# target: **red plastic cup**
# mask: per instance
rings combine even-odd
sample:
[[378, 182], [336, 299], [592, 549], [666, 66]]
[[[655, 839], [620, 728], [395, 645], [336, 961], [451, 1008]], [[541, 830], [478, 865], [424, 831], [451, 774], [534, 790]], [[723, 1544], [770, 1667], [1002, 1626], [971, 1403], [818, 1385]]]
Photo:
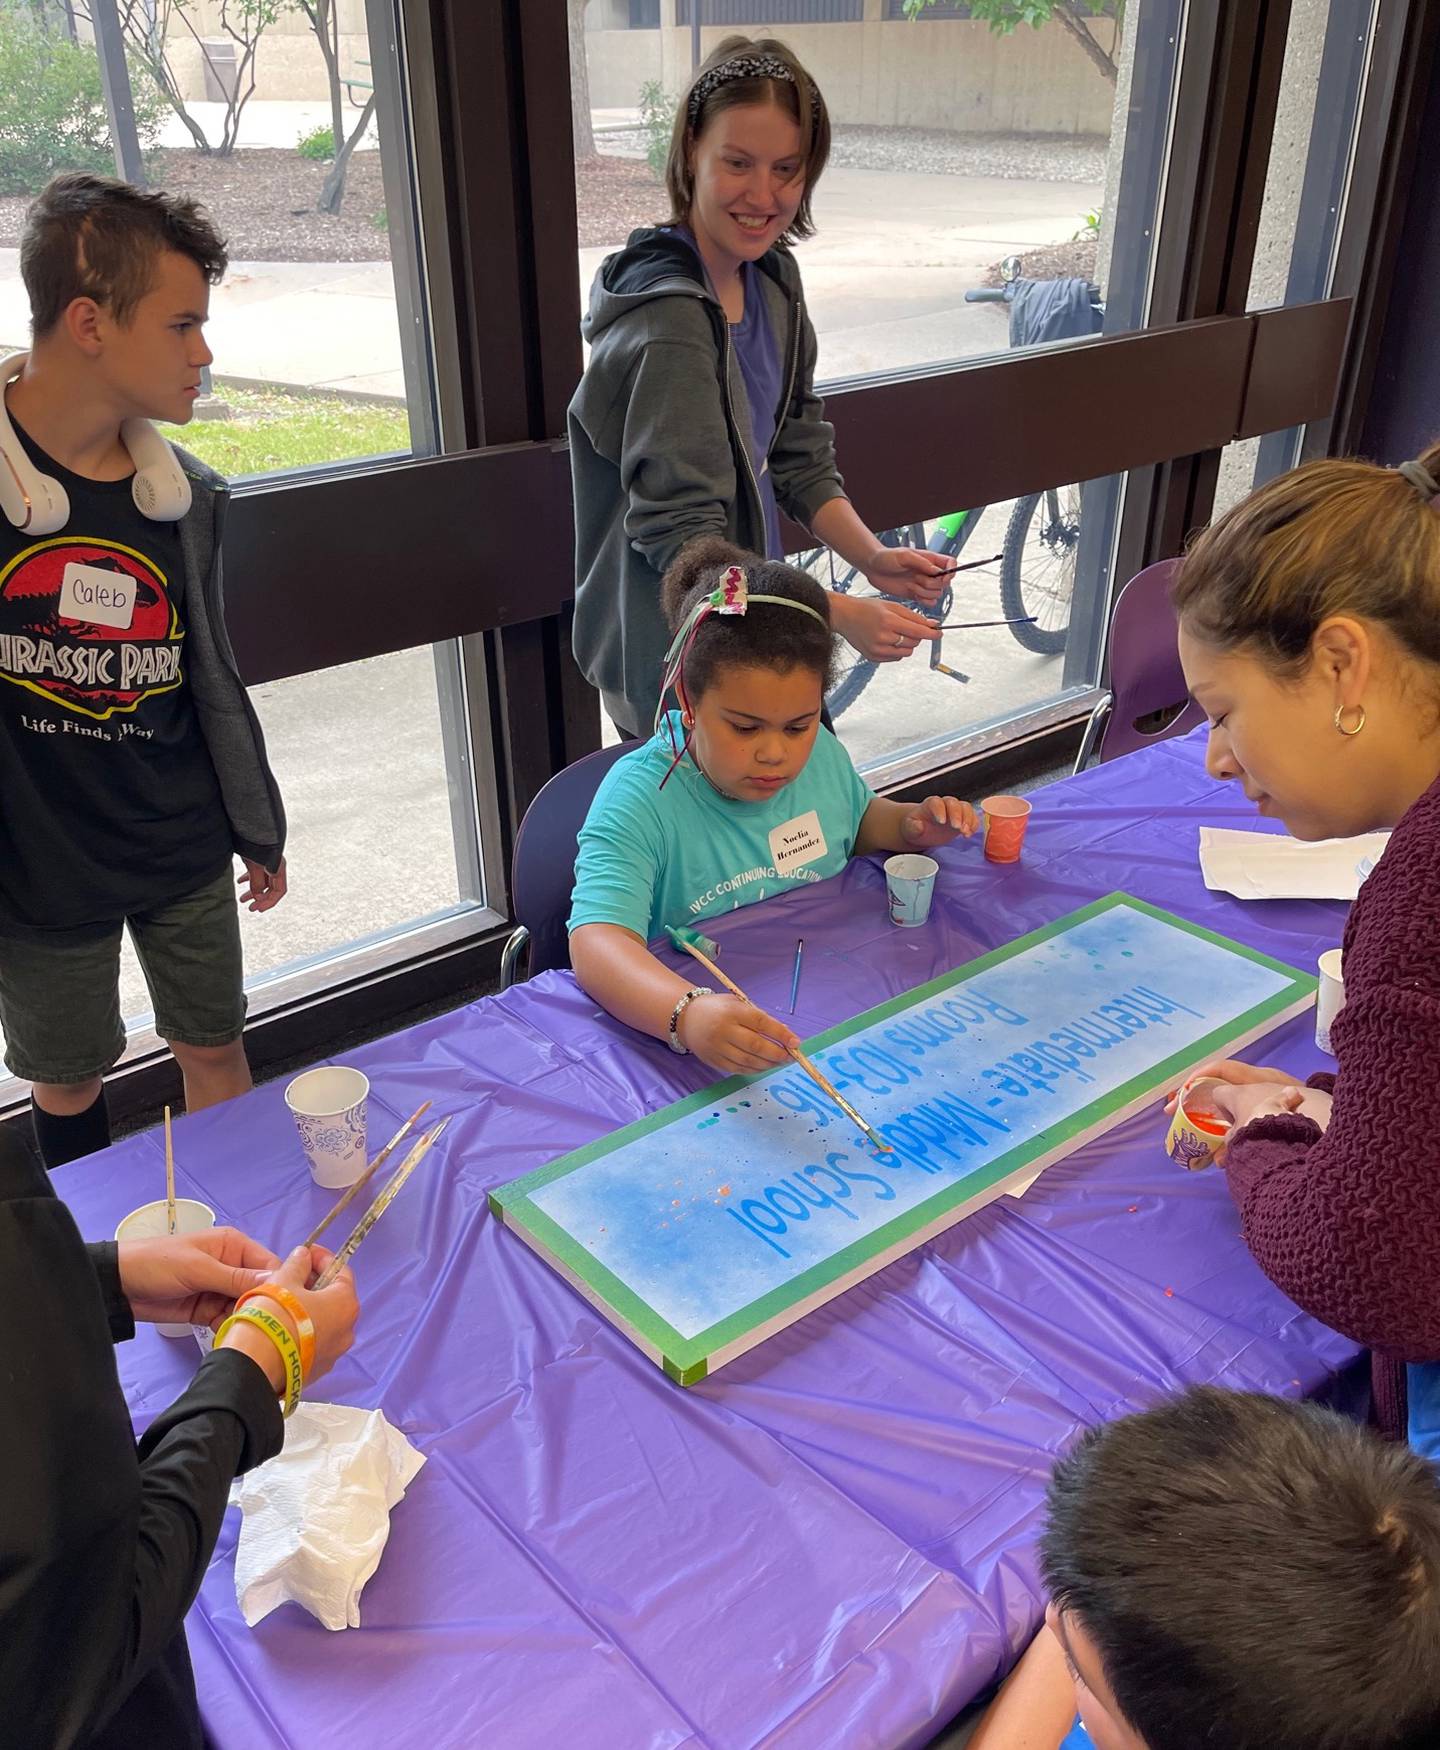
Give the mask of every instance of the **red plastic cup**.
[[982, 800], [981, 809], [985, 823], [984, 854], [987, 860], [998, 863], [1012, 863], [1019, 861], [1032, 804], [1020, 796], [997, 795]]

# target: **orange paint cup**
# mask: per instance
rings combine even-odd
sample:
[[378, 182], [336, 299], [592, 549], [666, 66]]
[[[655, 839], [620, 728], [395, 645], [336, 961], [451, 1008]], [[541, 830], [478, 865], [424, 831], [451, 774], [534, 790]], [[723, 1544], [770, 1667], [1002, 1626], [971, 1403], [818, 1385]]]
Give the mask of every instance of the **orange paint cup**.
[[1022, 797], [997, 794], [982, 801], [981, 808], [985, 823], [984, 854], [987, 860], [998, 863], [1013, 863], [1019, 860], [1032, 805]]
[[1166, 1139], [1166, 1152], [1171, 1160], [1191, 1170], [1201, 1169], [1210, 1165], [1229, 1132], [1231, 1123], [1214, 1108], [1214, 1095], [1219, 1084], [1212, 1078], [1185, 1083], [1176, 1094], [1176, 1106]]

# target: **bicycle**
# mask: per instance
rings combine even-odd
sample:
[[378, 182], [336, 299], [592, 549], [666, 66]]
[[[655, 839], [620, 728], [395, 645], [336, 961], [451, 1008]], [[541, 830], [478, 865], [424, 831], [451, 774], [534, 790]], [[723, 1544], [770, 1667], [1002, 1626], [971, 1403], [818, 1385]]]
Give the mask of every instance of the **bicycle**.
[[[1061, 653], [1067, 643], [1079, 540], [1080, 487], [1071, 484], [1025, 495], [1014, 501], [998, 561], [999, 606], [1013, 636], [1022, 647], [1041, 656]], [[1003, 286], [966, 291], [966, 302], [1004, 302], [1010, 305], [1010, 345], [1019, 346], [1096, 331], [1102, 315], [1097, 287], [1083, 281], [1037, 281], [1021, 278], [1019, 258], [1010, 257], [1002, 264]], [[937, 518], [927, 539], [924, 523], [905, 524], [880, 535], [885, 546], [924, 548], [953, 560], [962, 553], [988, 507], [983, 505]], [[795, 556], [793, 562], [819, 576], [821, 566], [828, 564], [828, 587], [840, 595], [867, 591], [915, 610], [939, 626], [949, 617], [953, 604], [953, 585], [947, 583], [938, 601], [929, 607], [882, 592], [874, 592], [857, 567], [838, 568], [834, 554], [819, 546]], [[826, 702], [834, 719], [859, 698], [880, 666], [845, 646], [844, 665]], [[964, 683], [970, 678], [942, 661], [938, 638], [930, 644], [930, 668]], [[996, 561], [971, 562], [974, 570]]]

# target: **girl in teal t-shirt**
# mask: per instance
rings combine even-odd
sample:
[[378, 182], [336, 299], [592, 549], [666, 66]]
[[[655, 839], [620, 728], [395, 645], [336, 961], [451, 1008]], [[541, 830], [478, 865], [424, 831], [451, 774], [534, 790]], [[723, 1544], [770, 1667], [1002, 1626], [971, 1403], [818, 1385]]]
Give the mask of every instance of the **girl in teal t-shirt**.
[[[916, 805], [878, 799], [861, 780], [841, 745], [819, 720], [834, 653], [826, 594], [805, 572], [745, 553], [716, 537], [687, 546], [663, 580], [662, 603], [673, 635], [654, 738], [612, 767], [597, 793], [580, 836], [570, 927], [571, 962], [584, 989], [616, 1017], [727, 1074], [756, 1072], [785, 1061], [797, 1037], [787, 1026], [729, 994], [697, 990], [658, 961], [645, 945], [665, 932], [838, 872], [854, 854], [929, 849], [976, 830], [978, 817], [969, 803], [935, 795]], [[665, 713], [663, 700], [673, 685], [679, 709]]]

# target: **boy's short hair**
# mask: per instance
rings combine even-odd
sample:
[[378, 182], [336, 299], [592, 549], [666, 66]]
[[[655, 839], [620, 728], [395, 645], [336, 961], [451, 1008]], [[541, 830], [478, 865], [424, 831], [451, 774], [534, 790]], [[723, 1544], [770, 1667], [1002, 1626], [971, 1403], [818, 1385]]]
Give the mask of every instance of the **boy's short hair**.
[[1058, 1609], [1074, 1616], [1095, 1648], [1119, 1710], [1153, 1750], [1415, 1750], [1440, 1743], [1440, 1484], [1420, 1457], [1319, 1406], [1199, 1387], [1156, 1409], [1089, 1432], [1053, 1472], [1041, 1555], [1045, 1582]]
[[191, 259], [211, 285], [219, 281], [228, 263], [226, 245], [200, 204], [192, 198], [140, 189], [117, 179], [80, 172], [66, 172], [53, 177], [28, 209], [20, 250], [21, 274], [30, 300], [33, 334], [39, 340], [53, 329], [73, 299], [87, 296], [106, 308], [118, 323], [127, 324], [154, 282], [156, 257], [167, 249]]

